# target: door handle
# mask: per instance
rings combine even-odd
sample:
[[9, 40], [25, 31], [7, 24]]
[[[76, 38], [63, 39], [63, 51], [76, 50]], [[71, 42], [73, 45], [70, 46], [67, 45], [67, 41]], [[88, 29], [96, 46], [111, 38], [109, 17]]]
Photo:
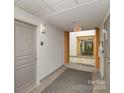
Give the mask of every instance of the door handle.
[[35, 57], [35, 61], [37, 61], [37, 57]]

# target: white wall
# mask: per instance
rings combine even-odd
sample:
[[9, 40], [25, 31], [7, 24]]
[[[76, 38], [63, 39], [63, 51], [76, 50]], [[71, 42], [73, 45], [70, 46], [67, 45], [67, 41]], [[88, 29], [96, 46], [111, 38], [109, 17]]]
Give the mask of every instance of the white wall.
[[[108, 73], [109, 73], [109, 68], [108, 70], [109, 65], [108, 67], [109, 64], [106, 64], [106, 60], [109, 61], [110, 59], [110, 10], [108, 10], [108, 12], [106, 14], [100, 27], [100, 41], [104, 42], [103, 43], [103, 47], [102, 47], [104, 51], [104, 52], [103, 54], [101, 49], [100, 54], [101, 54], [100, 59], [100, 73], [102, 78], [105, 77], [106, 78], [105, 74]], [[104, 37], [104, 33], [105, 35], [104, 29], [105, 29], [105, 25], [108, 27], [106, 29], [108, 29], [107, 34], [107, 41]], [[110, 74], [106, 75], [109, 76], [109, 75]], [[106, 67], [107, 65], [107, 69]]]
[[[38, 70], [37, 75], [38, 73], [38, 80], [41, 80], [42, 79], [49, 74], [59, 67], [64, 64], [64, 35], [63, 31], [61, 31], [54, 27], [48, 24], [47, 25], [47, 30], [46, 34], [43, 34], [38, 31], [37, 36], [37, 53], [38, 61], [37, 59], [38, 63], [37, 64]], [[44, 43], [44, 45], [42, 46], [40, 46], [40, 42], [43, 41]]]
[[77, 56], [77, 38], [76, 40], [77, 36], [89, 36], [93, 35], [91, 36], [95, 35], [95, 30], [88, 30], [88, 31], [74, 32], [70, 32], [70, 56]]
[[[32, 24], [37, 25], [37, 83], [40, 83], [38, 82], [49, 74], [54, 71], [58, 68], [64, 64], [64, 31], [62, 31], [47, 23], [46, 23], [37, 17], [17, 7], [15, 7], [15, 14], [14, 14], [16, 19], [18, 19]], [[41, 23], [45, 23], [47, 27], [47, 32], [44, 34], [40, 33], [39, 28], [40, 24], [43, 24]], [[41, 41], [45, 42], [44, 43], [44, 44], [42, 47], [40, 44]]]

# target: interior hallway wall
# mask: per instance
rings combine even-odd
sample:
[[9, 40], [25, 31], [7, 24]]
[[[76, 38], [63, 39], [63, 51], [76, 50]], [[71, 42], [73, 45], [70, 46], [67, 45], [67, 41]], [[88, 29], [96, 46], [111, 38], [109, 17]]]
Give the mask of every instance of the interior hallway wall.
[[[61, 30], [57, 28], [52, 25], [47, 23], [39, 18], [21, 9], [15, 6], [14, 9], [15, 13], [14, 14], [14, 18], [18, 19], [25, 22], [33, 24], [37, 26], [37, 46], [36, 44], [37, 48], [37, 83], [40, 83], [38, 82], [49, 74], [51, 73], [64, 64], [64, 31]], [[40, 32], [40, 24], [46, 24], [46, 26], [47, 32], [44, 34]], [[42, 40], [44, 44], [42, 47], [40, 44]]]
[[[104, 25], [104, 27], [107, 30], [108, 34], [107, 34], [107, 37], [108, 37], [107, 40], [104, 40], [105, 57], [104, 57], [105, 62], [104, 63], [105, 66], [104, 66], [104, 74], [105, 74], [104, 79], [106, 81], [107, 91], [105, 92], [110, 93], [110, 63], [107, 63], [110, 62], [110, 14], [106, 20]], [[107, 61], [109, 61], [107, 62]]]
[[[105, 80], [106, 84], [106, 93], [110, 93], [110, 62], [109, 64], [110, 60], [110, 11], [108, 11], [108, 12], [105, 16], [105, 20], [104, 18], [103, 23], [101, 27], [100, 36], [100, 41], [104, 41], [104, 47], [103, 45], [104, 49], [104, 65], [103, 63], [104, 66], [104, 70], [103, 68], [104, 72], [104, 76], [103, 79]], [[103, 29], [107, 30], [107, 39], [104, 38], [106, 38], [105, 35], [104, 33], [103, 35]]]
[[[37, 69], [38, 73], [37, 71], [38, 80], [41, 80], [42, 79], [55, 70], [64, 64], [64, 32], [48, 24], [47, 25], [47, 32], [44, 34], [39, 31], [37, 33], [37, 59], [38, 57], [37, 62], [38, 62], [37, 65]], [[40, 44], [40, 43], [42, 40], [44, 44], [43, 45], [42, 47]]]

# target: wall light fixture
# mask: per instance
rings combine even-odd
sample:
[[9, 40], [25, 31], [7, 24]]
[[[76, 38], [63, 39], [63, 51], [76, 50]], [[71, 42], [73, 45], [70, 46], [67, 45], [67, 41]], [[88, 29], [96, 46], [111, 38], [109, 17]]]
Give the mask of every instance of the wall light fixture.
[[41, 24], [40, 27], [40, 32], [42, 33], [46, 33], [46, 24]]

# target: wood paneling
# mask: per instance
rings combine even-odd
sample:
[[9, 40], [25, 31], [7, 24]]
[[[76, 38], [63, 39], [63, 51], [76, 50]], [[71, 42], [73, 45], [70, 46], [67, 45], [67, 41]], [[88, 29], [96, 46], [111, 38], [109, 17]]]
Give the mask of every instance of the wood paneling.
[[69, 63], [69, 32], [65, 31], [64, 34], [64, 62], [65, 64]]
[[95, 28], [96, 32], [96, 38], [95, 36], [96, 42], [95, 44], [97, 45], [95, 45], [96, 49], [95, 57], [96, 61], [96, 68], [99, 69], [99, 53], [98, 55], [99, 51], [99, 32], [101, 30], [97, 27]]

